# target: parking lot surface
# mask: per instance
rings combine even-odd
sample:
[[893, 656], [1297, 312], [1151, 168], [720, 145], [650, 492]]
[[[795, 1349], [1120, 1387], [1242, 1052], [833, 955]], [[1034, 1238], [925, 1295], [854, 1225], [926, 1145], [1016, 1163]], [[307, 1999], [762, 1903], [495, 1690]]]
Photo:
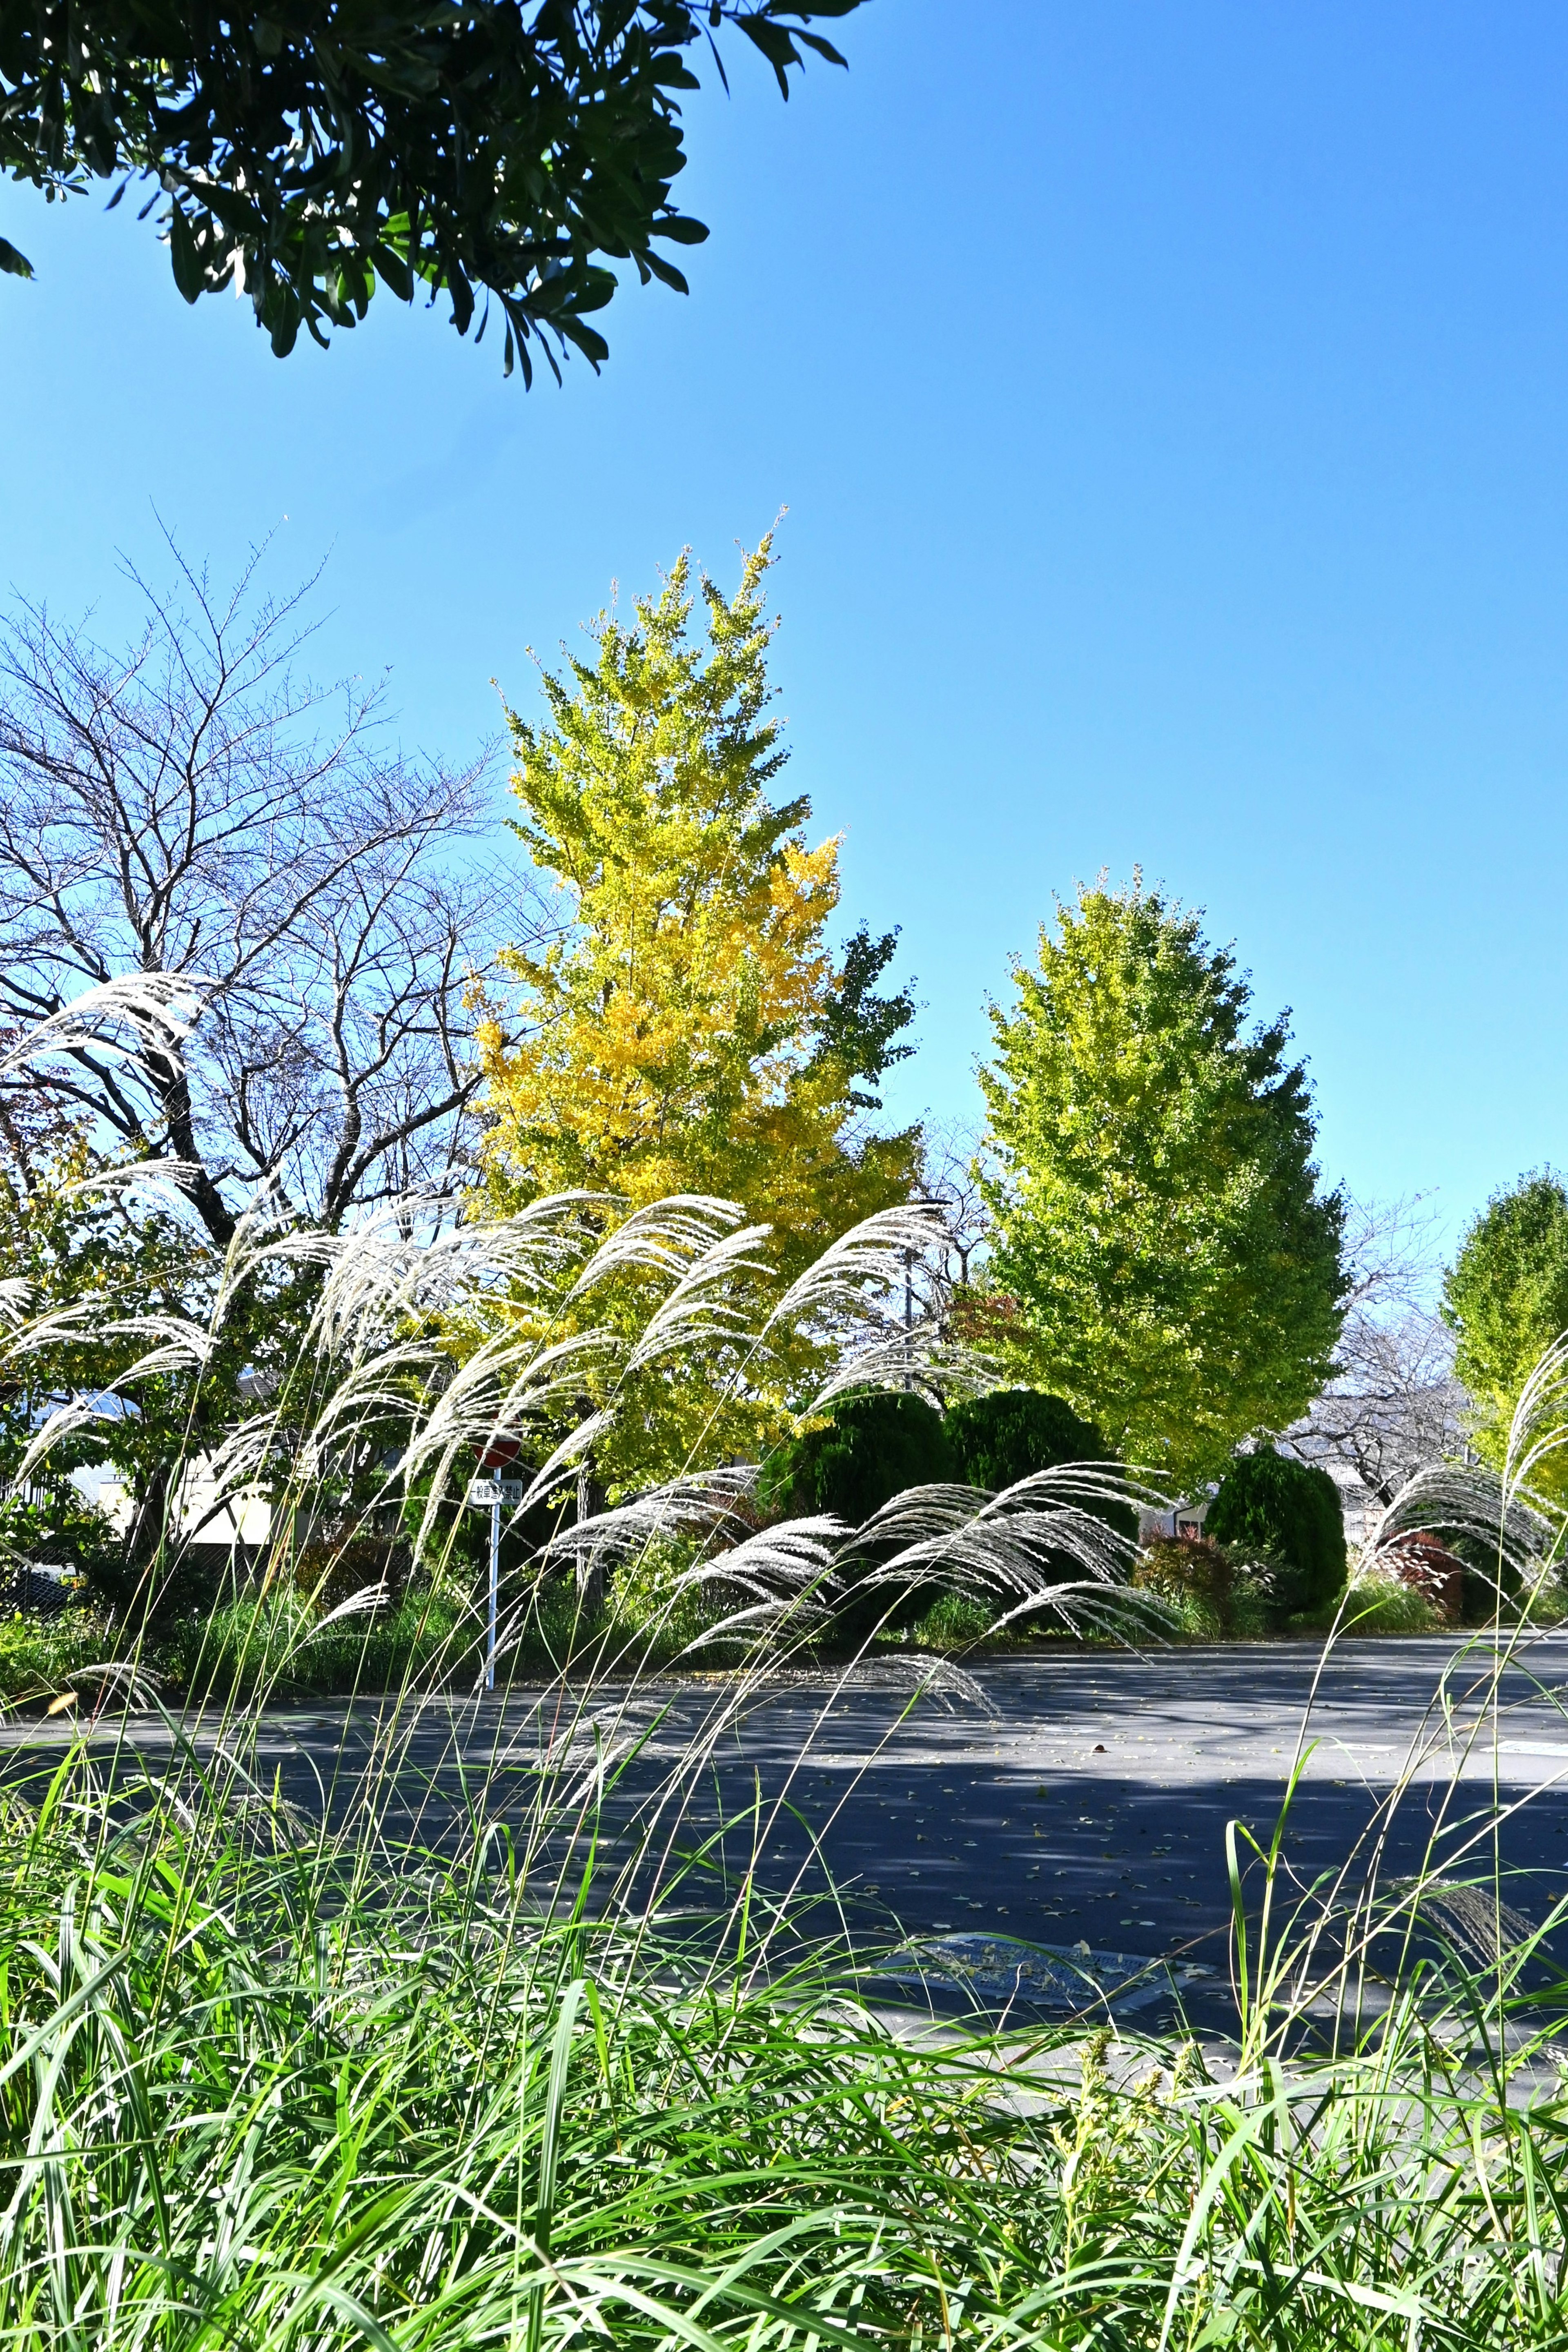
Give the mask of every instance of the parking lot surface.
[[[660, 1885], [685, 1907], [719, 1906], [747, 1879], [764, 1894], [843, 1917], [860, 1937], [986, 1936], [1187, 1960], [1225, 1974], [1231, 1907], [1225, 1832], [1232, 1821], [1267, 1846], [1299, 1767], [1282, 1835], [1285, 1894], [1303, 1892], [1342, 1869], [1394, 1784], [1409, 1783], [1383, 1835], [1377, 1866], [1384, 1882], [1417, 1869], [1430, 1852], [1454, 1877], [1488, 1868], [1495, 1793], [1507, 1813], [1497, 1837], [1514, 1907], [1538, 1921], [1568, 1884], [1568, 1635], [1541, 1636], [1503, 1680], [1500, 1707], [1480, 1715], [1492, 1668], [1489, 1649], [1448, 1639], [1345, 1643], [1323, 1664], [1311, 1644], [1256, 1644], [1140, 1653], [1061, 1648], [984, 1664], [916, 1695], [914, 1662], [875, 1663], [847, 1675], [787, 1675], [738, 1700], [722, 1676], [597, 1691], [585, 1706], [562, 1691], [515, 1690], [504, 1699], [428, 1702], [387, 1750], [384, 1715], [374, 1705], [268, 1709], [255, 1725], [257, 1773], [308, 1811], [342, 1813], [372, 1780], [391, 1828], [447, 1845], [477, 1813], [521, 1834], [543, 1776], [595, 1814], [602, 1872], [625, 1864], [643, 1900]], [[0, 1732], [8, 1775], [37, 1773], [71, 1736], [68, 1726], [9, 1723]], [[100, 1726], [95, 1745], [122, 1739], [148, 1762], [168, 1750], [170, 1733], [145, 1716], [121, 1732]], [[673, 1801], [668, 1776], [695, 1748], [705, 1760]], [[556, 1842], [552, 1867], [578, 1866]], [[197, 1752], [216, 1735], [198, 1722]]]

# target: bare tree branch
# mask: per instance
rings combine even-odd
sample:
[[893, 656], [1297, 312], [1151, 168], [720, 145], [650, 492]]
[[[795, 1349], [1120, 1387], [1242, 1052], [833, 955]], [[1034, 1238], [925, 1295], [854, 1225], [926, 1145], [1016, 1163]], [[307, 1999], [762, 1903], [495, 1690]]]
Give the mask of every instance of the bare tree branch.
[[941, 1276], [950, 1288], [968, 1286], [975, 1257], [983, 1254], [990, 1239], [992, 1222], [981, 1188], [980, 1169], [986, 1147], [983, 1130], [976, 1127], [955, 1121], [927, 1127], [922, 1142], [922, 1191], [925, 1198], [940, 1203], [945, 1213], [945, 1234], [940, 1249]]
[[1300, 1457], [1352, 1473], [1381, 1509], [1418, 1473], [1461, 1453], [1467, 1394], [1453, 1374], [1452, 1339], [1434, 1307], [1438, 1268], [1437, 1218], [1417, 1197], [1387, 1204], [1352, 1204], [1345, 1239], [1352, 1286], [1337, 1356], [1338, 1373], [1304, 1419], [1287, 1433], [1282, 1444]]
[[39, 605], [25, 604], [0, 631], [0, 1022], [19, 1028], [49, 1018], [89, 989], [132, 974], [191, 975], [201, 1004], [189, 1034], [152, 1024], [126, 1048], [123, 1034], [72, 1033], [51, 1057], [50, 1094], [91, 1118], [106, 1145], [181, 1164], [176, 1181], [214, 1240], [227, 1242], [242, 1202], [260, 1185], [293, 1213], [336, 1231], [354, 1205], [405, 1190], [448, 1187], [464, 1159], [466, 1121], [480, 1079], [471, 1052], [471, 1001], [492, 965], [498, 921], [513, 932], [541, 928], [513, 877], [501, 884], [481, 868], [487, 758], [458, 769], [406, 759], [386, 745], [381, 687], [301, 683], [297, 664], [312, 631], [303, 609], [313, 582], [280, 600], [258, 592], [258, 554], [223, 595], [171, 545], [178, 580], [167, 593], [132, 572], [147, 614], [139, 639], [118, 657]]

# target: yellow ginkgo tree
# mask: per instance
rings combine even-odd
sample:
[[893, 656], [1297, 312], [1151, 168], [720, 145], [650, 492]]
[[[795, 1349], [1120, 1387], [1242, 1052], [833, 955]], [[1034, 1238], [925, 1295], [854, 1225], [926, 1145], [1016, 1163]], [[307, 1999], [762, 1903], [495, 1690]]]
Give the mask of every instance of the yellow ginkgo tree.
[[[637, 600], [632, 625], [603, 613], [590, 629], [597, 656], [542, 678], [550, 722], [538, 728], [509, 709], [520, 837], [556, 888], [562, 923], [549, 945], [504, 958], [518, 992], [480, 1030], [487, 1076], [484, 1178], [490, 1208], [508, 1212], [544, 1195], [582, 1189], [612, 1205], [595, 1213], [608, 1220], [676, 1194], [722, 1196], [770, 1230], [763, 1252], [785, 1280], [864, 1217], [909, 1198], [916, 1177], [918, 1131], [875, 1132], [876, 1080], [910, 1049], [899, 1039], [914, 1011], [909, 992], [876, 993], [897, 935], [873, 939], [864, 925], [836, 952], [828, 935], [839, 902], [838, 838], [809, 845], [807, 798], [774, 801], [771, 791], [785, 761], [765, 670], [773, 625], [763, 609], [771, 541], [746, 558], [734, 597], [701, 577], [706, 632], [694, 632], [689, 560], [682, 555], [657, 596]], [[753, 1428], [714, 1433], [704, 1421], [707, 1381], [663, 1365], [638, 1414], [647, 1458], [616, 1465], [619, 1484], [725, 1444], [758, 1443], [810, 1369], [798, 1356], [792, 1364], [755, 1368]]]

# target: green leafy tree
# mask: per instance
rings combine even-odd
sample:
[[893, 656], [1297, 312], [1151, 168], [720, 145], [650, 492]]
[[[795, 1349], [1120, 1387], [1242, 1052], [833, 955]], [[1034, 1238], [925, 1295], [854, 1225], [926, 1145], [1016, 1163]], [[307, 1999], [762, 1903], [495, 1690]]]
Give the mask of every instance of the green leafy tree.
[[[1455, 1371], [1473, 1402], [1471, 1438], [1482, 1458], [1500, 1470], [1506, 1454], [1510, 1421], [1526, 1381], [1541, 1352], [1568, 1331], [1568, 1190], [1549, 1170], [1522, 1176], [1513, 1187], [1495, 1194], [1465, 1232], [1454, 1264], [1444, 1278], [1444, 1317], [1455, 1335]], [[1568, 1499], [1568, 1460], [1561, 1454], [1543, 1457], [1531, 1475], [1546, 1491]]]
[[[188, 301], [233, 283], [247, 294], [277, 354], [289, 352], [303, 325], [318, 342], [363, 317], [378, 278], [401, 299], [447, 290], [458, 332], [500, 310], [508, 373], [516, 360], [531, 380], [530, 341], [539, 340], [551, 363], [571, 343], [597, 366], [608, 348], [589, 320], [616, 292], [615, 260], [684, 292], [687, 281], [658, 246], [697, 244], [708, 230], [672, 204], [671, 186], [685, 162], [678, 93], [698, 88], [687, 54], [704, 40], [723, 74], [713, 34], [731, 24], [763, 54], [784, 91], [805, 50], [845, 62], [810, 22], [849, 15], [860, 0], [536, 0], [529, 6], [468, 0], [437, 9], [400, 0], [275, 0], [255, 16], [170, 0], [100, 0], [65, 11], [42, 0], [21, 0], [0, 10], [0, 172], [59, 197], [115, 178], [114, 204], [137, 179], [170, 200], [163, 219], [177, 289]], [[0, 238], [0, 270], [32, 275], [24, 255]]]
[[1216, 1472], [1243, 1436], [1287, 1427], [1326, 1383], [1342, 1318], [1342, 1195], [1320, 1192], [1310, 1090], [1303, 1067], [1286, 1059], [1286, 1019], [1248, 1028], [1250, 992], [1229, 954], [1206, 944], [1197, 919], [1135, 877], [1127, 891], [1089, 887], [1041, 933], [1037, 967], [1016, 966], [1013, 1006], [991, 1008], [995, 1059], [982, 1073], [997, 1167], [983, 1186], [997, 1228], [989, 1269], [994, 1312], [980, 1318], [986, 1338], [1041, 1387], [1060, 1393], [1127, 1457], [1180, 1483]]

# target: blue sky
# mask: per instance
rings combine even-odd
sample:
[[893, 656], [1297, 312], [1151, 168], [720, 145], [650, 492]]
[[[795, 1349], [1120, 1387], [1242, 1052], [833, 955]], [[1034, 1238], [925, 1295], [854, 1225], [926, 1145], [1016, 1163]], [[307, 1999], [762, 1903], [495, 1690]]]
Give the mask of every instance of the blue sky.
[[280, 586], [327, 555], [323, 667], [390, 672], [405, 740], [462, 754], [496, 725], [492, 680], [526, 700], [529, 643], [550, 652], [607, 593], [645, 586], [686, 542], [722, 577], [784, 505], [777, 681], [819, 831], [846, 829], [846, 915], [900, 926], [924, 1010], [892, 1107], [972, 1118], [985, 997], [1074, 880], [1141, 864], [1236, 942], [1267, 1013], [1287, 1003], [1318, 1089], [1324, 1171], [1365, 1195], [1430, 1191], [1450, 1228], [1526, 1165], [1568, 1159], [1559, 1047], [1568, 992], [1564, 649], [1568, 621], [1568, 17], [1560, 7], [1059, 0], [873, 0], [840, 34], [852, 70], [812, 69], [786, 109], [758, 60], [692, 105], [684, 200], [715, 232], [689, 258], [692, 298], [628, 288], [607, 315], [612, 361], [526, 394], [443, 322], [382, 299], [355, 333], [279, 364], [238, 303], [180, 301], [150, 223], [0, 187], [0, 227], [35, 260], [37, 283], [0, 278], [0, 585], [125, 622], [115, 551], [156, 564], [154, 510], [221, 572], [270, 530]]

